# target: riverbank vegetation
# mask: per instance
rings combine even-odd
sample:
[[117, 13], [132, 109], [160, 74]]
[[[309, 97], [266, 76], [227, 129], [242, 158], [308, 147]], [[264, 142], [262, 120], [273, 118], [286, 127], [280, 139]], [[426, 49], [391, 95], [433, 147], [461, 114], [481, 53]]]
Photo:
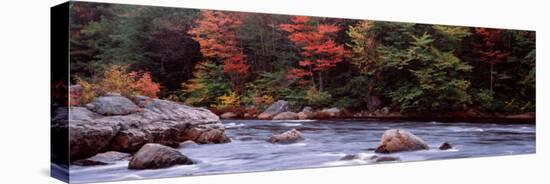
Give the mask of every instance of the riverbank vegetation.
[[492, 114], [517, 114], [535, 111], [535, 31], [527, 31], [406, 23], [250, 13], [106, 4], [74, 3], [71, 10], [70, 49], [72, 83], [81, 85], [83, 93], [74, 99], [74, 103], [85, 103], [102, 93], [113, 92], [130, 95], [142, 94], [146, 96], [163, 98], [195, 106], [207, 107], [216, 111], [262, 111], [278, 99], [288, 101], [291, 108], [297, 111], [307, 106], [319, 109], [334, 107], [357, 112], [362, 111], [373, 112], [383, 110], [404, 113], [438, 113], [477, 112]]

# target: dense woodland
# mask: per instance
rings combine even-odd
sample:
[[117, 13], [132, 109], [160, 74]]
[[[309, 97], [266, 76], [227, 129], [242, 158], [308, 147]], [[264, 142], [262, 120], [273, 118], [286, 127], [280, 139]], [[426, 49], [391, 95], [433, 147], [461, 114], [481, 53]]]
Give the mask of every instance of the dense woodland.
[[339, 107], [353, 111], [375, 111], [387, 106], [392, 111], [407, 113], [440, 113], [473, 110], [486, 113], [513, 114], [535, 111], [535, 31], [526, 31], [360, 20], [234, 12], [104, 4], [74, 3], [71, 10], [70, 52], [72, 83], [81, 85], [85, 93], [72, 103], [85, 103], [94, 97], [103, 93], [114, 91], [129, 95], [138, 94], [168, 99], [192, 105], [217, 109], [253, 108], [260, 111], [276, 100], [287, 100], [295, 110], [307, 106], [315, 108]]

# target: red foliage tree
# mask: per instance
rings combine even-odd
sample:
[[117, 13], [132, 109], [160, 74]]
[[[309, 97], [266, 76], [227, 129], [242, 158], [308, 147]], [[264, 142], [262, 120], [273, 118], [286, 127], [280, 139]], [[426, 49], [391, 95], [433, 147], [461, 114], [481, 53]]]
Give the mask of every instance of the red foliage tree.
[[490, 64], [490, 94], [493, 95], [493, 91], [494, 79], [493, 80], [494, 66], [495, 64], [506, 59], [509, 54], [502, 49], [503, 48], [499, 48], [499, 44], [502, 42], [502, 38], [503, 30], [501, 29], [477, 28], [476, 27], [476, 32], [480, 37], [482, 42], [479, 46], [479, 52], [481, 61]]
[[230, 13], [226, 13], [218, 11], [203, 10], [201, 13], [202, 17], [196, 22], [196, 26], [188, 32], [193, 36], [193, 38], [200, 43], [201, 52], [205, 57], [213, 59], [218, 59], [223, 62], [224, 68], [224, 73], [228, 75], [233, 83], [232, 85], [235, 91], [241, 91], [245, 79], [248, 75], [248, 71], [249, 67], [246, 61], [246, 57], [239, 45], [239, 41], [237, 37], [237, 30], [242, 24], [237, 14]]
[[327, 71], [335, 66], [344, 59], [346, 52], [343, 45], [338, 44], [334, 42], [333, 38], [340, 29], [338, 26], [329, 24], [323, 24], [312, 21], [309, 17], [301, 16], [296, 16], [291, 19], [292, 24], [283, 24], [279, 25], [279, 29], [289, 33], [288, 38], [298, 46], [301, 48], [301, 55], [303, 56], [303, 60], [299, 61], [299, 67], [296, 68], [289, 71], [288, 79], [300, 79], [302, 83], [308, 82], [305, 77], [311, 78], [311, 82], [315, 85], [314, 75], [318, 76], [319, 87], [319, 91], [323, 91], [323, 77]]
[[[149, 72], [145, 72], [140, 78], [135, 81], [135, 83], [131, 84], [131, 88], [132, 88], [137, 92], [142, 95], [151, 97], [156, 98], [157, 94], [160, 90], [160, 84], [153, 81]], [[137, 76], [134, 71], [129, 74], [137, 77]]]

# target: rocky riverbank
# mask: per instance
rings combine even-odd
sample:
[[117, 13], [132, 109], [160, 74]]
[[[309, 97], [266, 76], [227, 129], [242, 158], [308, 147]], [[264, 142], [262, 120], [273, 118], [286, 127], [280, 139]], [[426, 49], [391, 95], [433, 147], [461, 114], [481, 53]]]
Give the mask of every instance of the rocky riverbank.
[[[270, 105], [265, 111], [255, 114], [245, 110], [239, 111], [234, 109], [247, 109], [245, 108], [235, 108], [228, 111], [218, 110], [213, 111], [223, 119], [248, 119], [271, 120], [299, 120], [314, 119], [318, 120], [325, 119], [361, 119], [384, 120], [398, 120], [431, 121], [454, 122], [477, 122], [481, 123], [488, 122], [515, 123], [535, 123], [536, 117], [535, 112], [529, 112], [521, 114], [515, 114], [511, 115], [494, 113], [486, 113], [473, 109], [469, 109], [457, 112], [437, 113], [402, 113], [398, 111], [392, 111], [390, 107], [385, 107], [373, 110], [351, 111], [346, 109], [334, 107], [317, 109], [307, 106], [297, 111], [292, 111], [288, 102], [283, 100], [279, 100]], [[258, 112], [254, 110], [253, 112]]]
[[61, 132], [68, 127], [69, 149], [69, 157], [71, 162], [87, 158], [106, 151], [114, 151], [128, 153], [134, 153], [150, 142], [172, 147], [176, 147], [184, 141], [193, 141], [199, 144], [224, 143], [231, 141], [224, 133], [224, 127], [217, 115], [204, 108], [196, 108], [170, 101], [139, 96], [128, 98], [115, 93], [111, 93], [94, 99], [91, 103], [85, 105], [58, 109], [52, 121], [52, 132]]

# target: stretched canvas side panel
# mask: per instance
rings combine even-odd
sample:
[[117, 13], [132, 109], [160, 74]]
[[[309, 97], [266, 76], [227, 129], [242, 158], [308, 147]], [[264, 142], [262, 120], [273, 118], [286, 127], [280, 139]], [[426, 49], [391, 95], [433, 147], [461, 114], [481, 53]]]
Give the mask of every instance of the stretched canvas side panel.
[[70, 3], [68, 2], [51, 8], [50, 16], [51, 22], [51, 41], [50, 39], [51, 49], [51, 94], [51, 132], [50, 136], [51, 144], [51, 176], [65, 182], [70, 182], [69, 171], [69, 158], [68, 154], [69, 150], [68, 131], [68, 116], [69, 94], [68, 90], [69, 78], [69, 60], [68, 56], [69, 50], [69, 31], [69, 9]]

